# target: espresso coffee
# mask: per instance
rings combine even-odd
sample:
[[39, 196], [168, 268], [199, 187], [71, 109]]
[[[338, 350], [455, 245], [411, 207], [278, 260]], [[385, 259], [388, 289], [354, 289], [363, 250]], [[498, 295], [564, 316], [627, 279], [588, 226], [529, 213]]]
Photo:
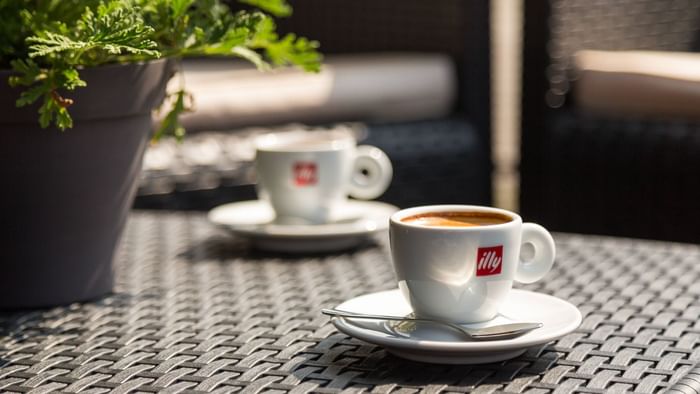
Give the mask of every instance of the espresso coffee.
[[401, 222], [430, 227], [465, 227], [486, 226], [506, 223], [512, 221], [511, 217], [499, 213], [487, 212], [430, 212], [411, 216], [401, 219]]

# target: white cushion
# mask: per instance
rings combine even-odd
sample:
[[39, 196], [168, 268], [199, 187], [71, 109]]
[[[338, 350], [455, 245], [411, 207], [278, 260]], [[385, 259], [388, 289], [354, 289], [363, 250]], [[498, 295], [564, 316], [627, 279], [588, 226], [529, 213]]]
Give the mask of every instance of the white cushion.
[[640, 51], [600, 51], [586, 50], [577, 52], [575, 62], [578, 75], [574, 91], [577, 105], [587, 110], [609, 114], [658, 117], [700, 118], [700, 54], [680, 52]]
[[[221, 130], [240, 127], [279, 124], [291, 122], [320, 123], [343, 121], [407, 121], [445, 116], [452, 110], [457, 90], [456, 74], [451, 58], [440, 54], [369, 54], [327, 56], [320, 74], [306, 73], [289, 67], [268, 72], [260, 72], [239, 60], [219, 59], [188, 60], [183, 65], [186, 89], [193, 94], [195, 111], [182, 116], [183, 125], [190, 130]], [[171, 81], [170, 90], [177, 89], [178, 77]]]

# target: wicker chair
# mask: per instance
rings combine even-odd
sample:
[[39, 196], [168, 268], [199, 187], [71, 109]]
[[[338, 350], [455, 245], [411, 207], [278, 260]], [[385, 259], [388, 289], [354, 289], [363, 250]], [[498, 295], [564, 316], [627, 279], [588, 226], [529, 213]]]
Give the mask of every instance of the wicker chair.
[[[280, 31], [291, 31], [320, 41], [325, 54], [384, 52], [436, 52], [449, 54], [457, 66], [459, 85], [458, 99], [452, 115], [447, 118], [398, 123], [366, 124], [367, 138], [362, 142], [378, 146], [388, 154], [394, 165], [394, 178], [390, 188], [380, 199], [403, 207], [435, 203], [466, 203], [489, 204], [491, 200], [490, 123], [489, 1], [442, 0], [438, 3], [415, 0], [298, 0], [293, 2], [294, 16], [280, 21]], [[187, 182], [172, 182], [167, 193], [150, 193], [153, 177], [147, 177], [135, 204], [136, 208], [207, 209], [223, 202], [255, 197], [254, 188], [249, 179], [228, 171], [219, 182], [208, 182], [209, 188], [200, 187]], [[211, 174], [196, 173], [196, 168], [190, 179], [212, 178]], [[169, 182], [161, 176], [156, 181]], [[351, 122], [363, 119], [346, 119]]]
[[700, 47], [700, 4], [695, 2], [655, 0], [631, 1], [550, 0], [526, 2], [523, 65], [522, 140], [520, 205], [523, 215], [554, 230], [695, 242], [700, 242], [700, 234], [695, 224], [700, 218], [700, 124], [682, 119], [657, 119], [594, 115], [577, 108], [573, 99], [572, 54], [582, 49], [623, 50], [636, 49], [686, 51], [697, 51]]

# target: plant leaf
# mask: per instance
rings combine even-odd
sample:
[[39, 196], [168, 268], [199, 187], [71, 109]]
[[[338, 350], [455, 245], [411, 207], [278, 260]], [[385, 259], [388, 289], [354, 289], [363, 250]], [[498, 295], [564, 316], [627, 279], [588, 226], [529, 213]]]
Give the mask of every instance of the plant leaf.
[[30, 86], [45, 76], [39, 66], [31, 59], [22, 60], [22, 59], [12, 60], [11, 64], [12, 68], [18, 75], [14, 75], [9, 78], [9, 84], [12, 86]]
[[73, 128], [73, 122], [72, 118], [69, 113], [65, 107], [59, 107], [56, 112], [56, 125], [59, 129], [63, 131], [69, 128]]
[[175, 98], [168, 112], [162, 121], [160, 126], [155, 133], [153, 137], [153, 141], [158, 141], [163, 135], [173, 135], [179, 138], [183, 137], [185, 133], [184, 127], [179, 123], [179, 115], [186, 111], [185, 98], [187, 94], [185, 90], [180, 90], [174, 94]]
[[16, 102], [16, 107], [21, 107], [29, 105], [33, 103], [46, 94], [47, 88], [42, 84], [38, 84], [22, 92]]
[[68, 90], [73, 90], [77, 87], [82, 87], [86, 86], [86, 82], [81, 79], [80, 78], [78, 70], [74, 68], [68, 68], [62, 71], [62, 76], [64, 79], [61, 84]]
[[39, 110], [39, 122], [41, 127], [44, 128], [48, 127], [54, 117], [54, 113], [58, 111], [58, 106], [50, 99], [45, 99]]
[[321, 56], [316, 50], [318, 43], [314, 41], [310, 41], [304, 38], [298, 38], [292, 34], [288, 34], [283, 39], [276, 42], [269, 43], [265, 48], [267, 54], [275, 65], [280, 66], [290, 64], [295, 64], [307, 71], [316, 72], [320, 71], [320, 66]]
[[278, 17], [284, 17], [292, 15], [292, 7], [284, 0], [238, 0], [242, 3], [254, 6], [270, 13]]
[[251, 62], [260, 70], [266, 71], [270, 69], [270, 65], [264, 61], [262, 56], [258, 53], [246, 47], [239, 46], [233, 48], [230, 52], [236, 55]]
[[194, 0], [171, 0], [170, 5], [171, 10], [173, 19], [177, 19], [183, 16], [189, 7], [193, 4]]
[[[292, 35], [278, 36], [272, 16], [289, 16], [292, 10], [287, 0], [237, 0], [241, 3], [255, 7], [233, 13], [224, 0], [0, 0], [0, 61], [11, 65], [16, 73], [7, 80], [13, 86], [26, 87], [16, 104], [21, 107], [39, 101], [39, 121], [44, 128], [52, 124], [61, 129], [73, 127], [69, 111], [72, 99], [62, 95], [85, 85], [78, 72], [83, 68], [112, 63], [126, 63], [153, 59], [165, 56], [176, 58], [205, 55], [241, 57], [262, 70], [275, 66], [296, 65], [306, 70], [319, 70], [321, 57], [317, 50], [319, 43]], [[161, 128], [165, 133], [180, 136], [185, 132], [176, 116], [187, 109], [189, 97], [183, 91], [173, 98], [171, 111], [167, 115]]]
[[244, 44], [247, 40], [250, 32], [244, 28], [235, 28], [227, 31], [225, 35], [221, 39], [219, 43], [205, 46], [203, 52], [209, 55], [230, 55], [233, 49]]

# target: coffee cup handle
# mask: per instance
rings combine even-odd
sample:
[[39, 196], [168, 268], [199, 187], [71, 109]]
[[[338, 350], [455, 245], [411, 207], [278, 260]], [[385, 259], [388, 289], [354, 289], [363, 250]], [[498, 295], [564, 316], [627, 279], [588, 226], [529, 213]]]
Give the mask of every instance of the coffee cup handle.
[[393, 167], [387, 155], [378, 148], [367, 145], [357, 146], [356, 155], [349, 187], [349, 195], [354, 198], [358, 199], [367, 200], [377, 198], [385, 192], [391, 181], [393, 173]]
[[534, 223], [524, 223], [522, 227], [522, 242], [521, 246], [528, 243], [534, 247], [534, 256], [526, 261], [523, 261], [519, 256], [519, 262], [517, 271], [515, 276], [515, 280], [521, 283], [533, 283], [543, 278], [552, 267], [555, 257], [555, 244], [553, 239], [549, 232], [543, 227]]

